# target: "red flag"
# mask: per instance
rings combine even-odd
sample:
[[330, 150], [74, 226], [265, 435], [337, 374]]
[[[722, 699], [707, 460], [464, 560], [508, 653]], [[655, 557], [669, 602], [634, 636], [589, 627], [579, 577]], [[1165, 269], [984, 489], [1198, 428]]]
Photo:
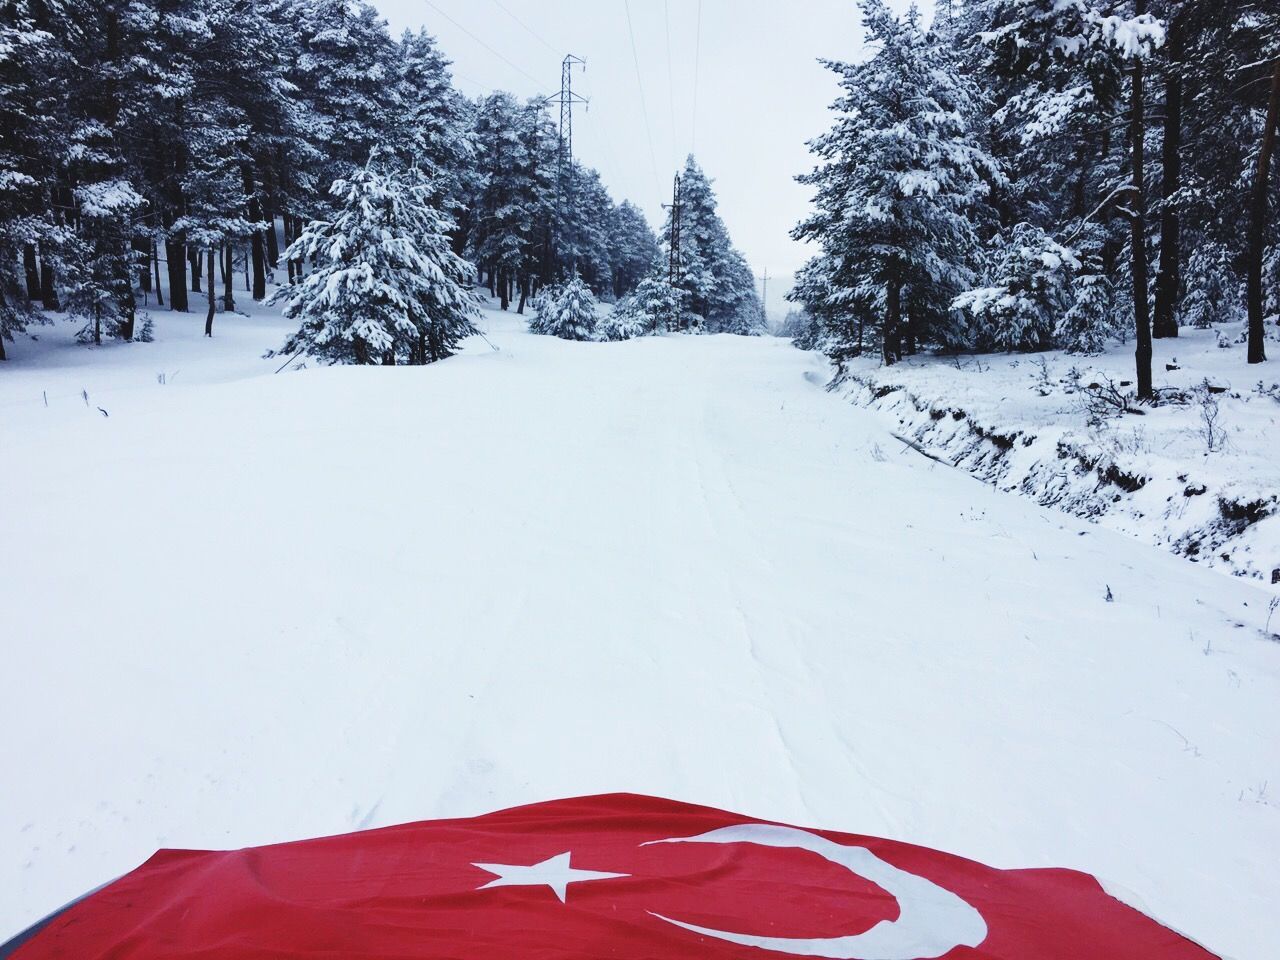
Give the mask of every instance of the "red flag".
[[162, 851], [130, 874], [85, 898], [0, 952], [14, 960], [151, 960], [180, 957], [225, 960], [690, 960], [765, 960], [799, 956], [858, 960], [1207, 960], [1209, 952], [1106, 894], [1092, 876], [1061, 869], [999, 871], [955, 856], [893, 841], [767, 823], [713, 809], [630, 794], [536, 804], [471, 819], [426, 822], [324, 839], [228, 852]]

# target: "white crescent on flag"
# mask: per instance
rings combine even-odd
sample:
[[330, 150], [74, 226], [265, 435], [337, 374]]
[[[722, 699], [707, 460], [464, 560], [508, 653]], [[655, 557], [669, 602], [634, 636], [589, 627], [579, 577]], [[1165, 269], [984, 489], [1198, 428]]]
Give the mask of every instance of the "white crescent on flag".
[[897, 900], [901, 913], [896, 921], [881, 921], [862, 934], [831, 938], [799, 938], [765, 937], [707, 928], [653, 913], [657, 918], [703, 936], [790, 955], [845, 960], [934, 960], [961, 946], [976, 947], [986, 939], [988, 929], [985, 920], [975, 908], [955, 894], [922, 877], [896, 868], [863, 847], [843, 846], [804, 830], [776, 825], [746, 824], [714, 830], [699, 836], [662, 840], [651, 843], [749, 843], [768, 847], [805, 849], [880, 886]]

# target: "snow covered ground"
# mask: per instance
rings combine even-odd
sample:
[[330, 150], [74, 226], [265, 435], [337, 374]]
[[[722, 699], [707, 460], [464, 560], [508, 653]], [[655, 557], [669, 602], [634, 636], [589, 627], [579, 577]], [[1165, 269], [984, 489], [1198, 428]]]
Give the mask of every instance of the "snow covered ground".
[[0, 699], [0, 938], [144, 859], [158, 846], [220, 847], [256, 844], [601, 791], [637, 791], [934, 846], [1005, 867], [1068, 866], [1092, 872], [1137, 894], [1154, 914], [1236, 960], [1271, 960], [1280, 934], [1280, 644], [1265, 633], [1273, 593], [934, 464], [891, 439], [884, 417], [825, 392], [826, 365], [780, 340], [670, 337], [615, 344], [569, 343], [526, 335], [515, 319], [491, 312], [464, 355], [428, 368], [287, 370], [259, 356], [284, 340], [279, 319], [219, 317], [213, 341], [199, 338], [201, 317], [158, 316], [156, 344], [83, 349], [48, 327], [0, 370], [0, 527], [5, 694]]
[[[851, 361], [836, 389], [853, 401], [888, 412], [896, 430], [926, 450], [1004, 490], [1016, 492], [1155, 543], [1197, 562], [1268, 583], [1280, 583], [1280, 368], [1274, 363], [1248, 367], [1235, 327], [1212, 330], [1184, 329], [1179, 339], [1155, 341], [1155, 385], [1163, 398], [1159, 406], [1119, 411], [1098, 396], [1133, 392], [1133, 345], [1114, 345], [1099, 358], [1056, 353], [953, 358], [919, 356], [887, 369], [870, 357]], [[1270, 344], [1271, 355], [1280, 357], [1280, 342]]]

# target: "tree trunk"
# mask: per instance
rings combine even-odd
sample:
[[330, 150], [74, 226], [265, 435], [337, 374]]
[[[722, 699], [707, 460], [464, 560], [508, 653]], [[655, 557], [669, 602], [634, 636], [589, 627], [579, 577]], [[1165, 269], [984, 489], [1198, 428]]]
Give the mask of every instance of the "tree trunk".
[[208, 305], [205, 328], [205, 336], [211, 338], [216, 307], [214, 288], [212, 281], [215, 265], [215, 254], [212, 245], [207, 252], [207, 266], [210, 279], [207, 296]]
[[[295, 238], [292, 231], [291, 219], [289, 214], [286, 211], [281, 218], [284, 245], [287, 251]], [[297, 281], [294, 262], [292, 259], [286, 259], [286, 266], [288, 277], [288, 282], [290, 286], [294, 285]]]
[[269, 268], [273, 270], [278, 269], [279, 255], [279, 245], [275, 227], [275, 216], [273, 211], [268, 218], [268, 228], [266, 232], [266, 261]]
[[[126, 268], [123, 272], [123, 276], [118, 278], [117, 292], [118, 296], [117, 303], [118, 308], [123, 318], [119, 325], [118, 332], [120, 337], [128, 341], [132, 340], [135, 332], [136, 302], [134, 293], [132, 272]], [[123, 243], [123, 254], [126, 258], [126, 263], [132, 243]]]
[[139, 286], [143, 292], [149, 294], [151, 290], [150, 267], [150, 243], [145, 237], [135, 237], [132, 242], [132, 248], [135, 260], [138, 264], [138, 272]]
[[[265, 300], [266, 268], [263, 231], [255, 228], [251, 235], [251, 251], [249, 259], [252, 263], [252, 299], [256, 301]], [[248, 218], [251, 223], [257, 223], [263, 220], [262, 206], [248, 165], [243, 168], [244, 187], [249, 198], [248, 209]]]
[[504, 311], [508, 310], [510, 305], [510, 286], [504, 270], [499, 276], [497, 283], [498, 288], [500, 292], [500, 308]]
[[1181, 164], [1181, 116], [1183, 92], [1181, 35], [1176, 13], [1169, 17], [1167, 48], [1168, 63], [1165, 90], [1165, 112], [1162, 153], [1160, 261], [1156, 282], [1153, 334], [1156, 338], [1177, 337], [1179, 333], [1176, 314], [1180, 284], [1180, 220], [1170, 200], [1180, 186]]
[[[191, 268], [191, 291], [197, 293], [201, 292], [201, 260], [199, 251], [194, 248], [189, 248], [188, 252]], [[210, 267], [210, 285], [212, 285], [212, 267]]]
[[46, 310], [60, 310], [56, 292], [54, 270], [46, 247], [42, 244], [40, 248], [40, 277], [41, 297], [43, 305]]
[[883, 359], [886, 366], [896, 363], [900, 357], [901, 290], [901, 282], [896, 280], [890, 280], [887, 287], [886, 308], [886, 316], [882, 339], [883, 343]]
[[234, 280], [233, 247], [229, 241], [224, 247], [223, 279], [224, 293], [224, 310], [231, 312], [235, 311], [234, 292]]
[[520, 288], [521, 294], [516, 314], [523, 315], [530, 295], [530, 277], [525, 271], [520, 278]]
[[169, 281], [170, 301], [170, 310], [187, 313], [189, 306], [187, 286], [187, 253], [182, 238], [168, 238], [165, 242], [167, 269]]
[[1265, 242], [1265, 228], [1269, 207], [1267, 185], [1275, 142], [1277, 125], [1280, 121], [1280, 57], [1274, 62], [1267, 118], [1260, 147], [1251, 205], [1251, 214], [1248, 232], [1247, 294], [1248, 306], [1248, 363], [1254, 364], [1266, 361], [1262, 279]]
[[[304, 277], [304, 265], [302, 257], [297, 257], [294, 262], [294, 270], [296, 281], [300, 283]], [[293, 226], [292, 237], [296, 240], [301, 234], [303, 226], [301, 217], [295, 216], [293, 219]]]
[[[1134, 304], [1137, 395], [1139, 400], [1154, 400], [1152, 373], [1152, 337], [1148, 299], [1148, 269], [1146, 247], [1144, 176], [1144, 63], [1141, 57], [1136, 57], [1133, 66], [1130, 129], [1132, 170], [1131, 179], [1134, 188], [1130, 195], [1131, 255], [1132, 293]], [[1138, 0], [1135, 6], [1139, 15], [1145, 12], [1145, 0]]]
[[36, 301], [40, 296], [40, 279], [36, 255], [36, 246], [32, 243], [25, 243], [23, 250], [23, 258], [28, 301]]
[[151, 242], [151, 250], [150, 254], [152, 263], [154, 266], [154, 282], [157, 301], [157, 305], [163, 306], [164, 304], [162, 289], [160, 267], [158, 253], [158, 246], [154, 240]]

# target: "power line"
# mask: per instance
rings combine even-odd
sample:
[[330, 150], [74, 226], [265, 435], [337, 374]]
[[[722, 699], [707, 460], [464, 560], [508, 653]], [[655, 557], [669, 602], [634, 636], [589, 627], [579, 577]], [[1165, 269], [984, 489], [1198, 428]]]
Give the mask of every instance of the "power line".
[[624, 6], [630, 38], [646, 132], [651, 158], [652, 169], [656, 189], [659, 183], [656, 160], [651, 130], [647, 113], [647, 108], [633, 25], [629, 5], [629, 0], [624, 0]]
[[498, 0], [491, 0], [494, 4], [535, 39], [541, 43], [554, 53], [560, 54], [560, 50], [554, 46], [539, 34], [519, 17]]
[[692, 106], [691, 152], [696, 152], [696, 142], [698, 115], [698, 99], [700, 72], [700, 59], [702, 12], [702, 0], [699, 0], [698, 6], [695, 55], [695, 69]]
[[440, 15], [491, 53], [529, 79], [539, 87], [543, 86], [541, 82], [469, 30], [441, 9], [431, 0], [423, 1]]
[[669, 0], [664, 0], [664, 21], [666, 41], [666, 49], [668, 73], [668, 80], [670, 99], [672, 149], [674, 165], [678, 165], [677, 125], [676, 120], [675, 98], [671, 44], [669, 6]]

